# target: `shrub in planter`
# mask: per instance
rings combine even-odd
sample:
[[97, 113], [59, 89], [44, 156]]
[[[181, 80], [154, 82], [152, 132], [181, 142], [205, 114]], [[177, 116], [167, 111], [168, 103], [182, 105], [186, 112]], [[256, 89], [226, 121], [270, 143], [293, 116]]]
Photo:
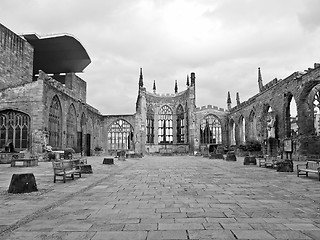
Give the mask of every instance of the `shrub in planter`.
[[244, 145], [240, 145], [239, 148], [240, 149], [244, 151], [254, 152], [261, 151], [261, 144], [258, 142], [253, 141], [249, 141]]

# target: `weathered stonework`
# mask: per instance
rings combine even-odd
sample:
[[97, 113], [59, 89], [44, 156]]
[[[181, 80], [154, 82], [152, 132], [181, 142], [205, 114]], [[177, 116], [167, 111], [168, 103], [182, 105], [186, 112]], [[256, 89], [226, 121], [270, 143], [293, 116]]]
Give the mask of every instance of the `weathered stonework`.
[[[280, 155], [284, 153], [283, 142], [286, 139], [291, 139], [293, 143], [293, 148], [292, 157], [295, 159], [303, 159], [308, 155], [320, 155], [320, 137], [315, 135], [313, 115], [313, 102], [315, 91], [314, 87], [320, 83], [320, 64], [315, 64], [314, 68], [310, 68], [306, 71], [302, 72], [296, 72], [282, 80], [274, 79], [263, 87], [262, 91], [257, 94], [248, 100], [238, 105], [231, 109], [228, 115], [228, 121], [234, 121], [236, 125], [236, 144], [240, 144], [239, 138], [240, 134], [239, 129], [239, 120], [241, 116], [245, 118], [246, 128], [246, 140], [255, 140], [263, 144], [268, 140], [267, 129], [267, 120], [268, 110], [272, 109], [276, 117], [275, 134], [275, 138], [278, 142], [276, 149], [275, 154]], [[299, 135], [295, 136], [290, 136], [290, 127], [289, 104], [293, 97], [297, 106]], [[256, 127], [258, 132], [256, 139], [249, 130], [249, 117], [253, 111], [257, 121]], [[263, 153], [268, 154], [267, 148], [265, 148]], [[230, 132], [230, 128], [227, 130]]]

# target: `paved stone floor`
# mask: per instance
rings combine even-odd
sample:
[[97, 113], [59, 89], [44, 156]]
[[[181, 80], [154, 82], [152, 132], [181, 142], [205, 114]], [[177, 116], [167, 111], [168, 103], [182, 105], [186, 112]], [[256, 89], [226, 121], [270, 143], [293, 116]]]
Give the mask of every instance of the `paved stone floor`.
[[[14, 168], [7, 164], [0, 165], [0, 239], [77, 239], [106, 240], [113, 239], [120, 240], [135, 239], [139, 240], [180, 239], [320, 239], [320, 183], [315, 176], [297, 178], [296, 173], [283, 173], [270, 169], [243, 165], [243, 158], [238, 158], [237, 163], [190, 156], [164, 157], [147, 157], [140, 159], [129, 159], [125, 161], [118, 161], [113, 165], [102, 165], [103, 157], [90, 157], [87, 162], [92, 165], [94, 173], [64, 183], [60, 181], [54, 184], [51, 163], [40, 161], [39, 166], [26, 168], [20, 167]], [[8, 194], [7, 190], [13, 173], [29, 173], [34, 173], [39, 191], [25, 194]]]

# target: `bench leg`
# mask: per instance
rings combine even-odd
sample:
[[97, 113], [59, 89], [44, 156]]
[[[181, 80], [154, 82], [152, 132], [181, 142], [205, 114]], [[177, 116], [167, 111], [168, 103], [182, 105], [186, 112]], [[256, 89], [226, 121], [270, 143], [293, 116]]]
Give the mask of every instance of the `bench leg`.
[[65, 184], [66, 180], [66, 175], [64, 173], [63, 177], [63, 181]]
[[72, 180], [74, 180], [74, 173], [71, 174]]
[[54, 183], [56, 183], [56, 175], [54, 173]]

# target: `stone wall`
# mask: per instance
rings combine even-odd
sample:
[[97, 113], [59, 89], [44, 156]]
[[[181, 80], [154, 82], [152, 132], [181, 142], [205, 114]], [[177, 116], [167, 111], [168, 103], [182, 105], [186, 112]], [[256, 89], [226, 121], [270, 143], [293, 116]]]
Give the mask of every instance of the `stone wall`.
[[[320, 154], [320, 137], [314, 135], [313, 116], [313, 107], [314, 87], [320, 83], [320, 64], [315, 64], [314, 68], [310, 68], [302, 72], [296, 72], [282, 80], [274, 79], [263, 87], [262, 91], [246, 101], [231, 109], [228, 117], [228, 121], [234, 121], [236, 125], [236, 141], [239, 146], [239, 120], [241, 116], [245, 118], [246, 140], [255, 140], [249, 130], [249, 119], [252, 112], [255, 114], [257, 121], [256, 129], [258, 134], [256, 140], [264, 144], [268, 140], [267, 129], [267, 115], [271, 108], [274, 113], [276, 118], [275, 131], [275, 137], [278, 141], [277, 151], [278, 155], [283, 153], [283, 140], [290, 139], [293, 141], [293, 151], [292, 155], [294, 159], [303, 159], [307, 155]], [[298, 136], [290, 136], [290, 125], [289, 106], [292, 99], [296, 101], [298, 117]]]
[[33, 48], [28, 42], [5, 27], [0, 23], [0, 52], [1, 56], [0, 67], [0, 90], [10, 87], [18, 86], [22, 84], [32, 82], [33, 62]]

